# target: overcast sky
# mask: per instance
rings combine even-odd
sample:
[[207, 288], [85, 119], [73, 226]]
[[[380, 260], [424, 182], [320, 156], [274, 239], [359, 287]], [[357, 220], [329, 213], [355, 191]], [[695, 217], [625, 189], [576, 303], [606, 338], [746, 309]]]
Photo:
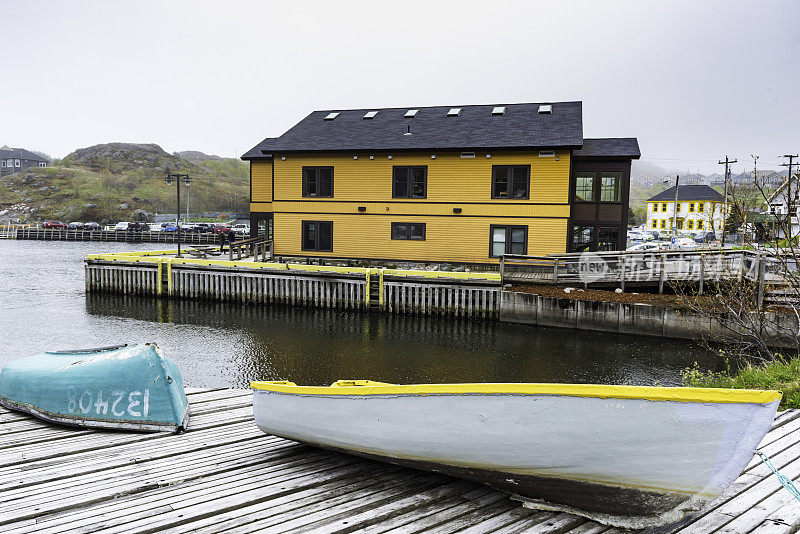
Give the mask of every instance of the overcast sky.
[[728, 154], [742, 162], [759, 153], [759, 168], [778, 168], [779, 155], [800, 150], [800, 1], [545, 1], [368, 1], [280, 2], [76, 1], [0, 0], [3, 21], [0, 37], [2, 58], [0, 144], [36, 149], [60, 158], [76, 148], [113, 141], [157, 143], [169, 152], [189, 149], [236, 157], [266, 137], [277, 136], [314, 109], [474, 104], [583, 100], [585, 137], [638, 137], [644, 160], [675, 170], [720, 171], [716, 161]]

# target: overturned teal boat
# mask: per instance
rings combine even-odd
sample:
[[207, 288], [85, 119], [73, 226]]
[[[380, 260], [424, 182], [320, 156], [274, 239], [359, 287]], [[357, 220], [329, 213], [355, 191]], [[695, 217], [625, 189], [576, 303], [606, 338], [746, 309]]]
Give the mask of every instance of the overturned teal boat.
[[52, 352], [11, 361], [0, 370], [0, 404], [10, 409], [25, 412], [51, 422], [86, 427], [143, 431], [182, 431], [188, 425], [189, 407], [181, 376], [175, 363], [163, 356], [155, 344], [148, 343], [141, 345], [128, 345]]

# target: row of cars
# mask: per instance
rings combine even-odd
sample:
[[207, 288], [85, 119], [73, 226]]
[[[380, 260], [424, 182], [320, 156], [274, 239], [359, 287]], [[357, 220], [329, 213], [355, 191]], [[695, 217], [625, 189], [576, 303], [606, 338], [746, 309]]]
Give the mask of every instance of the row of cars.
[[[248, 235], [251, 229], [245, 224], [238, 224], [230, 225], [223, 223], [180, 223], [180, 229], [182, 233], [207, 233], [222, 234], [233, 233], [237, 235]], [[120, 221], [115, 225], [104, 228], [111, 231], [140, 232], [174, 232], [178, 231], [178, 225], [172, 221], [153, 225], [143, 222]], [[61, 221], [53, 220], [43, 221], [41, 227], [48, 229], [77, 230], [104, 230], [103, 226], [96, 222], [86, 222], [74, 221], [67, 224]]]
[[640, 228], [633, 228], [627, 232], [627, 239], [630, 244], [626, 250], [633, 251], [667, 250], [672, 249], [692, 249], [707, 245], [718, 241], [717, 237], [714, 232], [699, 232], [692, 234], [680, 236], [673, 239], [671, 235], [667, 234], [662, 235], [658, 232]]

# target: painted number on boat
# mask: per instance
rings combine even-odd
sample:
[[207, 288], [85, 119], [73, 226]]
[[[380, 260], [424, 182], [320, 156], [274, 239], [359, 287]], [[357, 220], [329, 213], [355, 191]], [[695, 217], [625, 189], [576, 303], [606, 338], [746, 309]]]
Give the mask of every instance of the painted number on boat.
[[73, 386], [68, 386], [67, 391], [68, 412], [99, 415], [112, 415], [118, 417], [126, 416], [131, 417], [146, 417], [149, 413], [149, 388], [141, 391], [110, 390], [106, 392], [102, 390], [94, 391], [90, 389], [78, 389]]

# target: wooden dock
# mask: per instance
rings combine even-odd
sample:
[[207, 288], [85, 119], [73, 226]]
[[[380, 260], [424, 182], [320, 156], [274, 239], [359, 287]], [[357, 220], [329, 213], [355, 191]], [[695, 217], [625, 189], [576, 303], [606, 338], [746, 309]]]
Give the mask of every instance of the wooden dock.
[[[259, 432], [252, 420], [251, 393], [247, 390], [187, 388], [192, 412], [189, 429], [181, 435], [84, 430], [58, 427], [0, 408], [0, 531], [11, 534], [80, 532], [133, 533], [156, 532], [218, 532], [413, 533], [515, 533], [560, 534], [568, 532], [618, 534], [622, 532], [569, 514], [526, 510], [506, 494], [475, 483], [320, 450]], [[743, 474], [709, 507], [681, 524], [648, 532], [652, 534], [691, 533], [748, 533], [771, 534], [795, 532], [800, 524], [800, 505], [758, 459], [754, 459]], [[794, 479], [800, 477], [800, 410], [781, 413], [761, 446], [783, 473]]]

